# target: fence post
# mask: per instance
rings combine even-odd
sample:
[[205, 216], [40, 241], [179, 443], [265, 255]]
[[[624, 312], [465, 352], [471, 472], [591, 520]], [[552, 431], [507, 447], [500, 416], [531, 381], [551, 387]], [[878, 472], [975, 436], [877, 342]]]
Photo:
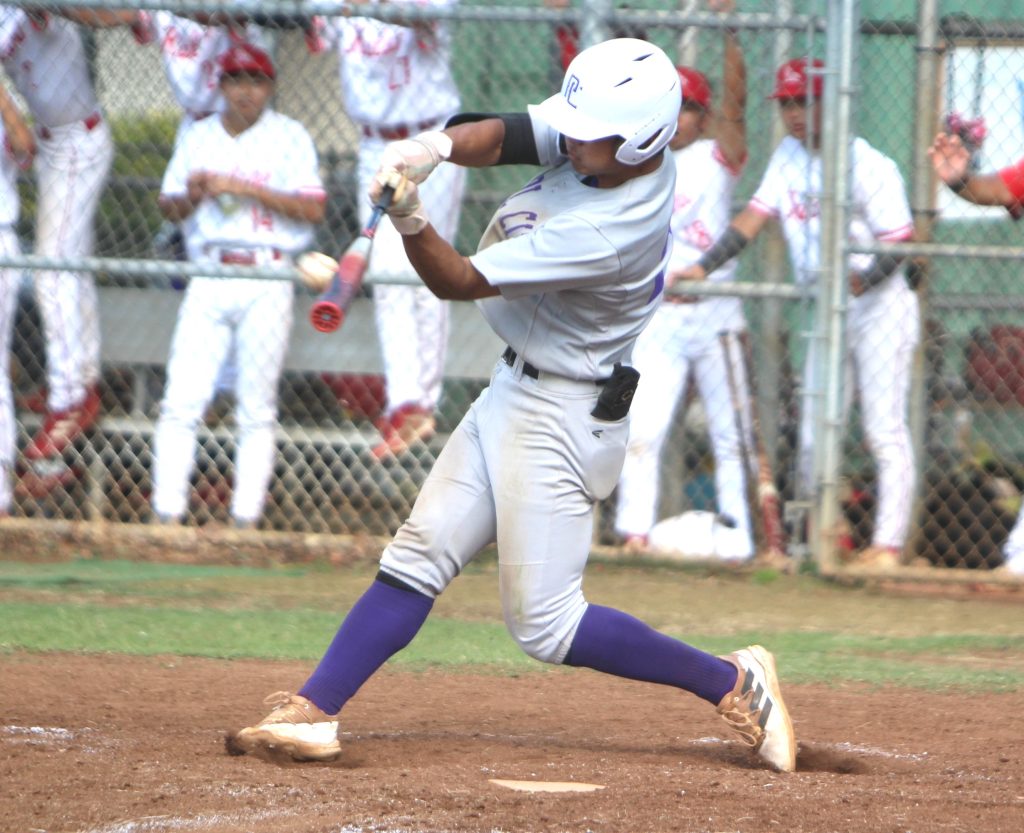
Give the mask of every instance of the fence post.
[[816, 400], [815, 423], [821, 429], [813, 452], [817, 499], [812, 513], [814, 533], [812, 545], [819, 564], [826, 572], [835, 569], [837, 559], [837, 541], [839, 472], [843, 445], [844, 347], [848, 291], [847, 263], [850, 196], [850, 151], [852, 136], [852, 100], [855, 92], [853, 83], [859, 0], [828, 0], [826, 66], [831, 67], [825, 78], [822, 133], [821, 272], [819, 283], [819, 298], [823, 341], [816, 355], [815, 381], [825, 380], [824, 397]]

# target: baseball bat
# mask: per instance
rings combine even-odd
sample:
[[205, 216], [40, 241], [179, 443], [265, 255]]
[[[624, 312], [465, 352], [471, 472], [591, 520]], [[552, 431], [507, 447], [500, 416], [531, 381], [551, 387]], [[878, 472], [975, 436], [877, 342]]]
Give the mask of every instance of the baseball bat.
[[348, 310], [359, 291], [367, 268], [376, 230], [394, 195], [394, 188], [386, 186], [374, 206], [367, 224], [341, 257], [338, 268], [327, 289], [319, 295], [310, 310], [310, 322], [317, 331], [326, 333], [336, 331], [342, 325]]
[[787, 544], [784, 528], [781, 520], [780, 501], [770, 461], [764, 445], [760, 421], [757, 394], [753, 384], [752, 365], [752, 354], [748, 332], [744, 331], [739, 337], [741, 348], [741, 359], [744, 375], [750, 382], [750, 416], [755, 458], [757, 466], [757, 487], [756, 491], [759, 511], [762, 519], [766, 547], [770, 551], [783, 555], [787, 555]]
[[725, 361], [727, 385], [739, 444], [739, 450], [745, 476], [747, 502], [752, 511], [756, 504], [755, 493], [752, 484], [752, 478], [754, 471], [749, 445], [749, 437], [739, 392], [739, 383], [736, 377], [736, 372], [730, 345], [730, 333], [724, 330], [717, 333]]

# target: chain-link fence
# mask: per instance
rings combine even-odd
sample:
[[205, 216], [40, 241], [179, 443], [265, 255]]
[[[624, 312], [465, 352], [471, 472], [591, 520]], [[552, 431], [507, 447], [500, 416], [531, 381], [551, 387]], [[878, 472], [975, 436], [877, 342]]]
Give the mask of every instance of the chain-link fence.
[[[738, 0], [734, 11], [717, 14], [701, 3], [536, 0], [516, 3], [140, 3], [129, 10], [87, 1], [52, 8], [0, 6], [0, 53], [8, 89], [34, 143], [35, 164], [7, 168], [14, 187], [3, 217], [12, 232], [4, 251], [17, 453], [9, 460], [12, 516], [157, 523], [154, 449], [162, 421], [195, 431], [194, 465], [165, 519], [193, 525], [254, 521], [264, 530], [387, 535], [402, 522], [446, 436], [482, 389], [503, 348], [471, 304], [449, 304], [447, 323], [414, 299], [413, 278], [383, 255], [338, 333], [318, 333], [309, 322], [313, 294], [295, 281], [289, 262], [303, 248], [340, 254], [366, 219], [361, 182], [383, 144], [437, 126], [455, 111], [516, 112], [553, 92], [576, 48], [610, 35], [642, 35], [709, 78], [712, 113], [702, 125], [714, 167], [736, 149], [724, 107], [732, 42], [745, 65], [745, 160], [731, 165], [728, 187], [708, 179], [705, 199], [728, 199], [726, 219], [754, 204], [765, 224], [736, 262], [736, 281], [695, 283], [685, 302], [666, 303], [657, 338], [647, 337], [644, 405], [659, 417], [637, 431], [662, 443], [631, 510], [622, 488], [601, 506], [595, 543], [617, 545], [657, 521], [699, 514], [728, 528], [729, 545], [702, 539], [695, 525], [660, 528], [670, 546], [687, 551], [765, 549], [747, 383], [791, 552], [824, 560], [877, 547], [895, 549], [904, 562], [963, 567], [998, 567], [1021, 500], [1024, 390], [1024, 323], [1013, 273], [1019, 232], [1003, 208], [977, 208], [935, 183], [926, 146], [944, 125], [975, 145], [974, 164], [981, 173], [1011, 166], [1021, 155], [1024, 48], [1011, 4], [962, 2], [955, 12], [936, 3]], [[200, 153], [184, 134], [223, 119], [219, 59], [241, 41], [257, 43], [272, 56], [276, 77], [270, 106], [312, 139], [324, 213], [283, 246], [278, 238], [212, 238], [175, 219], [165, 203], [181, 184], [167, 174], [171, 158]], [[184, 302], [212, 277], [217, 288], [207, 300], [237, 332], [238, 299], [276, 281], [294, 284], [269, 317], [249, 324], [268, 343], [293, 305], [276, 391], [277, 419], [253, 418], [249, 371], [264, 347], [240, 354], [175, 332], [198, 313]], [[530, 169], [513, 166], [472, 171], [447, 191], [454, 244], [470, 254], [500, 199], [530, 178]], [[823, 85], [820, 133], [810, 106], [799, 110], [776, 70], [796, 57], [810, 57], [807, 83]], [[408, 48], [407, 33], [427, 63], [393, 65], [386, 79], [365, 68], [373, 54]], [[870, 275], [884, 251], [900, 251], [909, 259], [851, 298], [850, 270]], [[272, 440], [265, 503], [249, 441], [269, 424]], [[189, 394], [174, 405], [167, 371], [172, 351], [187, 352], [177, 384]], [[690, 216], [689, 241], [705, 251], [714, 241], [699, 212]], [[707, 357], [729, 346], [719, 332], [744, 332], [727, 366]], [[219, 158], [244, 180], [250, 147]], [[278, 168], [295, 170], [290, 147], [277, 146]], [[9, 148], [19, 155], [17, 124], [5, 120]], [[217, 209], [230, 221], [239, 203], [222, 197]], [[702, 184], [709, 168], [699, 161], [691, 176]], [[180, 439], [167, 459], [187, 457]]]

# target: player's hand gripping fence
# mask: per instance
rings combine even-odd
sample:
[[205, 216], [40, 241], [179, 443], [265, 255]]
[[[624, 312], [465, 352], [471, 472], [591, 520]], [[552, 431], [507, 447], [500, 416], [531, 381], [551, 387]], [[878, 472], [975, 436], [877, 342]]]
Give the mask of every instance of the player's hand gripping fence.
[[377, 202], [365, 227], [345, 252], [339, 262], [338, 270], [326, 291], [320, 294], [310, 310], [310, 320], [313, 327], [320, 332], [333, 332], [341, 327], [348, 309], [359, 291], [367, 268], [376, 230], [394, 196], [394, 188], [386, 186]]

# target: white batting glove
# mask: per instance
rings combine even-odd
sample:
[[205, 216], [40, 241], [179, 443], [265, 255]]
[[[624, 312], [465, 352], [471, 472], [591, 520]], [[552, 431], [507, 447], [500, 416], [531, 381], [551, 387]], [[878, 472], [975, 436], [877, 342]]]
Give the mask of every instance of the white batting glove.
[[375, 205], [379, 200], [384, 187], [394, 188], [394, 194], [387, 212], [397, 230], [403, 235], [415, 235], [422, 231], [429, 221], [424, 211], [416, 183], [407, 176], [394, 168], [382, 167], [378, 171], [369, 189], [369, 197]]
[[393, 142], [386, 145], [381, 157], [380, 168], [392, 168], [404, 174], [416, 184], [422, 183], [441, 162], [448, 160], [452, 151], [452, 139], [441, 131], [429, 131], [409, 139]]

